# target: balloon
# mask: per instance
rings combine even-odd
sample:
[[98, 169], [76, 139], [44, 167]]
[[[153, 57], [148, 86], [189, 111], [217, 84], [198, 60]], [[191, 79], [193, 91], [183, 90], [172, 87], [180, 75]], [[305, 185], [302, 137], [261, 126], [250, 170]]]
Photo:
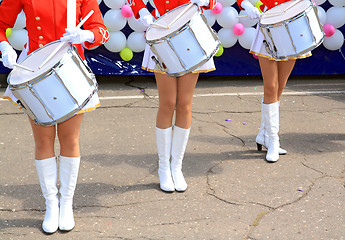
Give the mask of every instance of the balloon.
[[115, 9], [119, 9], [123, 6], [125, 5], [125, 0], [104, 0], [105, 5], [110, 8]]
[[97, 1], [99, 5], [102, 1], [103, 0], [97, 0]]
[[214, 55], [217, 57], [219, 57], [223, 54], [224, 50], [223, 46], [221, 44], [216, 54]]
[[210, 10], [206, 10], [205, 12], [204, 10], [204, 14], [207, 20], [207, 24], [212, 27], [215, 23], [216, 19], [216, 17]]
[[218, 31], [218, 36], [221, 43], [224, 48], [229, 48], [235, 45], [238, 37], [233, 33], [232, 29], [224, 28], [223, 28]]
[[26, 27], [26, 17], [24, 12], [22, 10], [18, 15], [15, 23], [13, 27], [13, 29], [22, 29]]
[[133, 51], [134, 52], [140, 52], [144, 51], [145, 47], [146, 47], [145, 34], [144, 32], [133, 32], [128, 36], [127, 41], [127, 47]]
[[246, 49], [250, 49], [251, 46], [254, 39], [256, 35], [257, 31], [255, 28], [249, 27], [250, 28], [245, 28], [245, 30], [243, 34], [239, 36], [238, 37], [239, 44], [244, 48]]
[[233, 5], [236, 1], [237, 0], [218, 0], [217, 2], [221, 3], [223, 7], [229, 7]]
[[326, 22], [326, 13], [324, 9], [322, 7], [318, 6], [317, 7], [317, 13], [321, 24], [324, 25]]
[[318, 5], [322, 5], [326, 0], [314, 0], [314, 2]]
[[325, 36], [328, 37], [330, 37], [334, 34], [335, 30], [334, 26], [330, 24], [325, 24], [324, 27]]
[[324, 47], [328, 49], [329, 50], [333, 50], [331, 51], [337, 50], [341, 48], [344, 42], [344, 36], [340, 30], [336, 29], [334, 33], [331, 37], [327, 37], [325, 38], [323, 43]]
[[345, 6], [345, 1], [343, 0], [329, 0], [330, 3], [336, 7], [341, 7]]
[[124, 5], [121, 9], [121, 13], [123, 17], [127, 18], [131, 18], [129, 17], [133, 16], [133, 12], [130, 6], [128, 5]]
[[326, 23], [331, 24], [336, 28], [338, 28], [342, 27], [345, 23], [345, 7], [332, 7], [328, 9], [326, 13], [327, 18]]
[[109, 39], [104, 45], [106, 49], [112, 52], [119, 52], [126, 47], [126, 36], [120, 31], [116, 32], [110, 32], [109, 35]]
[[115, 10], [110, 10], [105, 13], [104, 18], [104, 23], [109, 31], [115, 32], [118, 31], [122, 30], [125, 26], [127, 22], [126, 18], [123, 17], [121, 13], [121, 10], [117, 9]]
[[223, 8], [222, 4], [219, 2], [217, 2], [214, 8], [211, 10], [213, 14], [220, 14], [222, 12]]
[[12, 31], [12, 29], [11, 28], [7, 28], [6, 31], [6, 37], [9, 37], [11, 35]]
[[255, 3], [255, 7], [259, 9], [257, 10], [261, 11], [259, 12], [262, 13], [261, 6], [262, 5], [264, 4], [260, 1], [258, 1]]
[[124, 48], [124, 49], [120, 51], [120, 57], [125, 61], [130, 61], [133, 57], [133, 52], [128, 48]]
[[233, 28], [233, 30], [234, 34], [238, 36], [243, 34], [245, 30], [245, 28], [243, 24], [241, 23], [236, 23]]
[[143, 25], [140, 21], [133, 16], [129, 18], [128, 19], [128, 23], [130, 28], [134, 30], [132, 31], [140, 32], [144, 32], [147, 28], [147, 27]]
[[238, 14], [236, 10], [232, 7], [225, 7], [221, 13], [217, 15], [217, 21], [220, 26], [224, 28], [233, 28], [234, 25], [239, 22], [239, 19], [237, 18]]
[[9, 35], [8, 40], [12, 47], [17, 50], [22, 50], [24, 49], [24, 45], [28, 42], [28, 34], [27, 30], [23, 29], [15, 29], [17, 30], [12, 30], [12, 32], [10, 36]]
[[[258, 23], [259, 20], [257, 19], [251, 19], [248, 17], [242, 17], [244, 18], [239, 18], [239, 22], [243, 24], [245, 28], [246, 27], [250, 27], [253, 26]], [[241, 12], [240, 10], [239, 16], [246, 15], [247, 15], [245, 11], [243, 9]]]

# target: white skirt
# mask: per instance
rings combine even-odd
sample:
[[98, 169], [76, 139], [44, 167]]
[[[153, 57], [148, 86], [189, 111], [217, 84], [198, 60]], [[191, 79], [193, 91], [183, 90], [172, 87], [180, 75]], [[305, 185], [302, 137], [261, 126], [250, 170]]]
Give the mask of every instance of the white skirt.
[[[159, 68], [156, 63], [152, 58], [152, 56], [156, 57], [156, 56], [152, 51], [149, 45], [147, 44], [146, 43], [142, 64], [142, 69], [147, 70], [145, 71], [156, 72], [166, 74], [166, 73]], [[193, 71], [191, 72], [194, 73], [204, 73], [208, 72], [213, 71], [216, 69], [214, 63], [213, 58], [211, 58], [205, 63], [201, 66]]]
[[263, 34], [260, 30], [259, 24], [258, 23], [256, 30], [256, 35], [253, 41], [250, 49], [250, 53], [254, 54], [258, 56], [267, 58], [271, 60], [280, 61], [285, 61], [293, 59], [300, 59], [308, 57], [312, 55], [311, 52], [307, 52], [306, 54], [296, 57], [288, 59], [277, 59], [275, 58], [267, 52], [264, 42], [265, 39]]
[[[92, 97], [88, 103], [82, 108], [83, 109], [76, 114], [78, 114], [94, 110], [98, 107], [100, 106], [100, 101], [97, 92], [92, 96]], [[3, 99], [7, 99], [13, 103], [15, 105], [19, 106], [17, 102], [18, 102], [18, 100], [13, 94], [8, 85], [4, 94]], [[18, 63], [22, 61], [27, 56], [27, 52], [26, 49], [24, 49], [19, 56], [17, 61]], [[85, 60], [84, 62], [86, 63]]]

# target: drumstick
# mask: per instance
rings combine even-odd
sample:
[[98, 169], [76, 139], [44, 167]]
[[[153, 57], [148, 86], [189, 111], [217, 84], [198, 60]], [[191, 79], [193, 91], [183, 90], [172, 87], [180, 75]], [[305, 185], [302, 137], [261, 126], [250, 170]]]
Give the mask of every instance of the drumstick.
[[159, 28], [168, 29], [169, 29], [169, 26], [162, 25], [157, 23], [152, 23], [151, 26]]
[[[68, 43], [66, 42], [61, 42], [57, 47], [45, 60], [39, 67], [39, 69], [41, 69], [55, 54], [63, 47], [65, 43]], [[80, 28], [94, 12], [94, 10], [91, 10], [85, 17], [76, 27], [76, 28]]]
[[[23, 69], [29, 71], [33, 72], [35, 71], [31, 69], [22, 65], [18, 64], [14, 64], [12, 65]], [[0, 57], [0, 62], [3, 62], [1, 58]]]
[[[267, 13], [261, 16], [263, 16], [272, 17], [283, 14], [285, 12], [280, 12], [278, 13]], [[247, 15], [240, 15], [242, 16], [237, 16], [237, 18], [241, 18], [250, 17]]]
[[172, 21], [168, 26], [169, 29], [172, 24], [173, 24], [184, 14], [195, 4], [191, 3], [190, 2], [189, 6], [184, 9], [179, 15], [175, 17], [176, 18], [172, 20]]
[[297, 0], [287, 8], [284, 10], [284, 13], [288, 11], [289, 9], [293, 7], [302, 0]]

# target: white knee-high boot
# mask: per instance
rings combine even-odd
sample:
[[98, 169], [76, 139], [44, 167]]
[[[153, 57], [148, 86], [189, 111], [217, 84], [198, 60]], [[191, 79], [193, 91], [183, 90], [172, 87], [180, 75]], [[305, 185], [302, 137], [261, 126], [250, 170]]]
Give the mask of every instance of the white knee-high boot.
[[59, 225], [59, 229], [63, 231], [69, 231], [73, 229], [75, 225], [73, 213], [73, 199], [74, 193], [76, 186], [79, 168], [80, 162], [80, 157], [71, 157], [59, 156], [59, 167], [60, 189], [60, 206]]
[[54, 233], [58, 229], [59, 217], [59, 206], [57, 182], [57, 168], [56, 157], [51, 157], [53, 158], [49, 158], [41, 160], [35, 160], [35, 163], [38, 176], [42, 192], [45, 199], [46, 209], [45, 216], [43, 221], [42, 228], [44, 232], [49, 234]]
[[[268, 137], [267, 132], [265, 128], [265, 120], [263, 106], [263, 99], [262, 97], [261, 108], [261, 120], [260, 129], [258, 134], [256, 138], [257, 148], [258, 151], [262, 151], [262, 146], [264, 146], [266, 148], [268, 141]], [[285, 149], [279, 148], [279, 155], [284, 155], [288, 152]], [[280, 106], [280, 100], [278, 103], [279, 103]]]
[[189, 136], [190, 131], [190, 127], [189, 129], [184, 129], [179, 127], [175, 125], [173, 131], [172, 143], [171, 158], [172, 156], [171, 163], [171, 171], [176, 191], [180, 191], [182, 192], [186, 190], [187, 188], [187, 184], [184, 178], [182, 171], [182, 163]]
[[160, 188], [164, 191], [168, 192], [172, 192], [175, 190], [174, 185], [171, 174], [170, 163], [171, 148], [172, 134], [172, 127], [170, 127], [166, 129], [161, 129], [157, 127], [156, 128], [156, 138], [157, 150], [159, 159], [158, 164], [158, 172], [160, 184]]
[[279, 130], [279, 102], [274, 102], [276, 103], [268, 104], [263, 104], [263, 108], [265, 117], [265, 124], [267, 135], [268, 135], [267, 148], [266, 160], [270, 162], [276, 162], [279, 158], [279, 138], [278, 134]]

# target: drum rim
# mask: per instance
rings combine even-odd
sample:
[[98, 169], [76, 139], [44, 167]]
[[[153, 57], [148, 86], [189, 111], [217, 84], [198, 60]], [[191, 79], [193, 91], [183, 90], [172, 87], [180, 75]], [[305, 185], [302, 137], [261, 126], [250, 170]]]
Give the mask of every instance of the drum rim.
[[[145, 39], [147, 43], [151, 42], [155, 42], [163, 40], [165, 38], [167, 38], [179, 31], [184, 27], [191, 22], [191, 21], [197, 14], [201, 15], [203, 13], [199, 10], [201, 9], [195, 4], [192, 5], [195, 5], [198, 9], [198, 11], [184, 24], [181, 27], [174, 31], [160, 38], [149, 40], [147, 38], [147, 32], [154, 27], [150, 26], [146, 31], [145, 35]], [[161, 19], [165, 16], [169, 14], [171, 12], [175, 10], [186, 6], [190, 4], [191, 3], [187, 3], [179, 6], [171, 10], [158, 18], [155, 22], [156, 22]]]
[[[28, 84], [30, 84], [38, 79], [43, 78], [41, 77], [47, 74], [52, 70], [50, 69], [47, 70], [39, 75], [28, 81], [17, 84], [11, 84], [10, 81], [13, 71], [10, 72], [7, 78], [7, 82], [10, 88], [12, 87], [15, 88], [19, 88]], [[38, 48], [32, 52], [28, 55], [21, 61], [18, 63], [20, 64], [39, 51], [51, 45], [58, 43], [62, 43], [62, 41], [61, 40], [58, 40], [48, 43], [41, 48]], [[69, 48], [73, 48], [73, 45], [69, 43], [70, 44], [66, 46]], [[59, 64], [60, 61], [55, 64]]]
[[[289, 22], [292, 19], [296, 18], [296, 17], [301, 15], [306, 12], [309, 12], [311, 7], [312, 8], [313, 8], [313, 4], [308, 0], [305, 0], [309, 2], [309, 5], [302, 11], [298, 13], [292, 17], [288, 19], [279, 21], [280, 22], [272, 23], [261, 23], [261, 19], [260, 18], [259, 24], [261, 24], [265, 26], [272, 25], [280, 24], [285, 22]], [[263, 13], [263, 16], [271, 10], [276, 8], [277, 7], [281, 5], [285, 5], [290, 2], [294, 0], [290, 0], [290, 1], [282, 3], [270, 9]]]

